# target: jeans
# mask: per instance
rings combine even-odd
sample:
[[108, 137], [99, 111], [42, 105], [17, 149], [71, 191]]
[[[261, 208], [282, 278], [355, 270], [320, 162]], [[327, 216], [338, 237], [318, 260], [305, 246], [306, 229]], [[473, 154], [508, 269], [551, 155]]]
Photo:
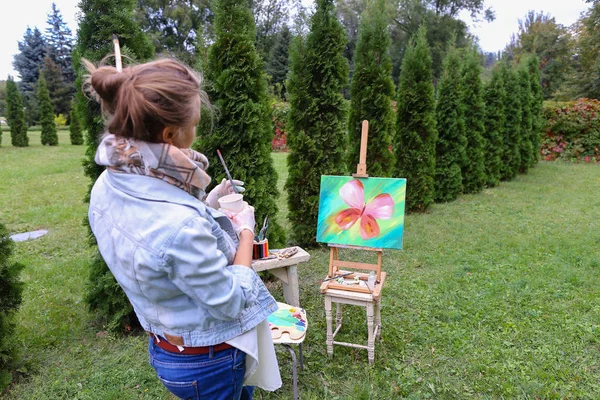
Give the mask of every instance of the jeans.
[[232, 347], [220, 351], [197, 355], [179, 354], [166, 351], [155, 344], [152, 337], [149, 337], [149, 346], [150, 363], [155, 370], [161, 382], [173, 394], [182, 399], [248, 400], [252, 399], [254, 387], [243, 386], [244, 377], [246, 369], [246, 354], [238, 349]]

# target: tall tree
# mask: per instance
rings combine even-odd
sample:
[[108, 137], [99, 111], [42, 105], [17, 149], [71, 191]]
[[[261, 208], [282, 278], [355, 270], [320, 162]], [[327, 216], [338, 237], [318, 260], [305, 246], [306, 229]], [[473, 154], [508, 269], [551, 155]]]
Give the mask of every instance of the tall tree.
[[362, 120], [369, 120], [369, 127], [367, 169], [369, 175], [386, 177], [391, 175], [394, 160], [390, 150], [394, 128], [394, 115], [392, 104], [395, 89], [391, 74], [392, 67], [389, 50], [391, 40], [386, 20], [383, 0], [378, 0], [368, 8], [362, 20], [355, 54], [355, 70], [351, 84], [351, 102], [349, 120], [349, 138], [348, 167], [351, 171], [359, 161]]
[[462, 70], [462, 101], [464, 108], [465, 133], [467, 142], [466, 147], [466, 152], [467, 160], [462, 170], [463, 188], [463, 193], [477, 193], [481, 191], [485, 184], [484, 139], [485, 125], [484, 127], [485, 109], [485, 105], [483, 101], [483, 88], [481, 78], [481, 70], [480, 57], [476, 48], [472, 48], [471, 50], [466, 52]]
[[532, 124], [533, 126], [532, 109], [533, 97], [532, 97], [529, 73], [527, 69], [527, 65], [522, 63], [519, 67], [517, 72], [518, 76], [518, 81], [520, 89], [520, 102], [522, 114], [521, 123], [520, 157], [520, 164], [519, 171], [522, 173], [526, 173], [532, 163], [533, 154], [532, 135]]
[[551, 15], [540, 12], [529, 11], [524, 19], [519, 20], [519, 31], [507, 47], [507, 53], [518, 61], [530, 54], [535, 54], [539, 58], [540, 66], [542, 91], [544, 100], [554, 96], [563, 83], [568, 73], [571, 55], [570, 47], [571, 36], [567, 28], [557, 22]]
[[20, 273], [24, 266], [16, 262], [12, 258], [12, 254], [14, 250], [14, 243], [10, 237], [7, 228], [2, 224], [0, 224], [0, 392], [11, 382], [12, 376], [12, 367], [16, 356], [15, 351], [17, 344], [11, 338], [15, 329], [15, 315], [21, 303], [24, 284], [19, 278]]
[[506, 95], [505, 88], [499, 66], [496, 66], [493, 71], [491, 80], [485, 87], [484, 93], [485, 111], [485, 132], [484, 136], [485, 142], [484, 148], [486, 176], [486, 186], [491, 187], [497, 186], [500, 181], [502, 169], [503, 139], [505, 119], [505, 109]]
[[41, 74], [38, 83], [38, 98], [40, 103], [41, 123], [42, 128], [41, 133], [41, 141], [42, 145], [48, 145], [53, 146], [58, 145], [58, 139], [56, 126], [54, 120], [54, 109], [46, 83], [46, 81], [43, 74]]
[[436, 109], [436, 113], [438, 136], [436, 143], [435, 178], [435, 201], [444, 202], [455, 200], [463, 192], [462, 177], [462, 170], [466, 165], [466, 147], [467, 143], [465, 127], [462, 84], [461, 73], [461, 62], [457, 50], [453, 47], [449, 52], [444, 61], [444, 68], [438, 89], [439, 93]]
[[[467, 24], [459, 18], [459, 14], [469, 13], [472, 18], [481, 18], [491, 22], [495, 17], [493, 10], [485, 5], [485, 0], [398, 0], [391, 3], [396, 7], [389, 12], [394, 21], [392, 33], [400, 51], [405, 48], [409, 38], [416, 34], [420, 26], [424, 25], [427, 30], [427, 38], [432, 58], [433, 75], [436, 80], [441, 76], [443, 60], [448, 50], [447, 42], [450, 37], [455, 37], [455, 46], [460, 49], [469, 45]], [[401, 53], [397, 60], [401, 62]]]
[[199, 131], [201, 139], [194, 147], [206, 154], [213, 166], [209, 172], [219, 182], [225, 175], [217, 158], [216, 150], [220, 149], [226, 159], [232, 175], [246, 183], [247, 189], [244, 196], [248, 203], [254, 206], [257, 221], [262, 221], [268, 215], [270, 219], [269, 242], [276, 246], [285, 245], [285, 233], [275, 218], [278, 212], [277, 199], [279, 195], [277, 188], [277, 174], [270, 154], [273, 131], [267, 94], [267, 82], [262, 60], [254, 46], [255, 35], [253, 16], [248, 3], [235, 0], [217, 0], [215, 4], [215, 44], [210, 48], [207, 72], [207, 77], [212, 85], [209, 92], [212, 101], [219, 111], [215, 132]]
[[399, 79], [397, 106], [396, 135], [393, 143], [396, 165], [394, 176], [407, 179], [406, 207], [407, 211], [425, 211], [434, 200], [434, 181], [437, 132], [435, 114], [435, 103], [432, 70], [432, 61], [426, 37], [426, 29], [423, 25], [411, 40], [402, 61], [402, 72]]
[[[125, 55], [134, 60], [141, 61], [149, 59], [154, 54], [152, 45], [133, 19], [134, 0], [122, 0], [117, 3], [104, 0], [81, 0], [79, 6], [81, 10], [76, 48], [73, 56], [75, 69], [78, 75], [76, 82], [77, 91], [77, 111], [82, 120], [82, 124], [86, 132], [87, 150], [83, 161], [84, 173], [91, 179], [89, 190], [104, 169], [94, 162], [94, 156], [98, 146], [99, 136], [104, 131], [104, 126], [99, 105], [94, 101], [84, 96], [82, 88], [82, 77], [86, 73], [81, 64], [82, 57], [96, 63], [113, 51], [112, 35], [116, 34]], [[138, 324], [134, 311], [125, 294], [119, 286], [96, 248], [95, 254], [91, 263], [85, 298], [91, 310], [96, 311], [99, 316], [107, 320], [109, 329], [117, 331]], [[97, 247], [93, 235], [90, 234], [92, 247]], [[89, 201], [89, 192], [85, 201]]]
[[571, 98], [579, 98], [583, 97], [600, 99], [600, 1], [596, 0], [587, 0], [587, 2], [592, 4], [590, 8], [582, 17], [575, 26], [575, 33], [577, 54], [574, 58], [573, 69], [571, 73], [568, 77], [566, 91]]
[[521, 162], [520, 148], [521, 144], [522, 109], [520, 101], [520, 87], [517, 74], [510, 65], [502, 62], [501, 68], [502, 78], [506, 94], [505, 111], [505, 121], [503, 131], [503, 152], [502, 157], [501, 180], [512, 180], [518, 173], [520, 168]]
[[24, 35], [23, 40], [18, 43], [19, 53], [14, 56], [13, 65], [14, 69], [18, 72], [21, 78], [19, 84], [23, 97], [22, 101], [26, 111], [25, 115], [28, 125], [34, 125], [38, 123], [39, 119], [39, 104], [37, 98], [37, 91], [36, 84], [39, 78], [40, 71], [43, 66], [43, 60], [46, 54], [46, 44], [40, 31], [36, 27], [32, 30], [28, 27]]
[[535, 56], [531, 56], [528, 60], [527, 64], [529, 73], [532, 97], [531, 109], [532, 115], [532, 127], [531, 140], [533, 153], [531, 160], [532, 164], [530, 166], [534, 165], [539, 161], [540, 153], [542, 129], [545, 122], [544, 121], [542, 113], [543, 109], [543, 94], [541, 82], [541, 77], [538, 58]]
[[289, 69], [289, 48], [292, 38], [290, 30], [286, 24], [278, 35], [274, 45], [271, 50], [266, 68], [267, 73], [271, 76], [271, 84], [276, 88], [276, 92], [282, 97], [284, 97], [286, 92], [285, 83]]
[[278, 37], [278, 33], [282, 31], [286, 25], [292, 8], [298, 8], [301, 2], [298, 0], [250, 0], [256, 26], [256, 46], [259, 53], [264, 60], [266, 61]]
[[289, 218], [292, 228], [291, 234], [294, 242], [303, 245], [314, 245], [316, 237], [320, 179], [320, 175], [338, 175], [345, 172], [345, 161], [347, 109], [342, 92], [347, 83], [349, 69], [347, 60], [342, 56], [346, 40], [343, 28], [336, 16], [333, 0], [317, 0], [316, 9], [311, 18], [310, 31], [306, 38], [299, 36], [294, 39], [290, 51], [290, 73], [288, 83], [288, 94], [290, 105], [288, 141], [290, 152], [287, 159], [289, 174], [285, 186], [288, 192]]
[[19, 53], [14, 56], [13, 66], [19, 74], [21, 78], [20, 86], [23, 93], [30, 93], [35, 91], [35, 85], [39, 78], [39, 72], [43, 65], [43, 61], [46, 54], [46, 44], [40, 31], [35, 26], [34, 30], [28, 27], [24, 35], [23, 40], [18, 42]]
[[[72, 85], [65, 84], [61, 70], [49, 56], [44, 57], [44, 65], [42, 70], [42, 74], [45, 79], [55, 113], [60, 114], [69, 115], [72, 96]], [[41, 108], [41, 101], [39, 98], [40, 106]]]
[[71, 30], [64, 21], [60, 12], [55, 3], [52, 3], [52, 9], [47, 18], [47, 23], [49, 26], [46, 30], [45, 39], [48, 51], [48, 55], [52, 60], [60, 69], [64, 83], [69, 87], [69, 93], [73, 91], [73, 84], [75, 80], [75, 74], [72, 62], [73, 38]]
[[26, 126], [21, 95], [15, 82], [9, 75], [6, 86], [7, 120], [10, 127], [11, 137], [11, 144], [16, 147], [24, 147], [28, 146], [27, 126]]
[[210, 0], [138, 0], [135, 15], [143, 31], [147, 33], [153, 44], [157, 53], [165, 53], [184, 62], [191, 66], [195, 64], [199, 49], [198, 43], [209, 43], [213, 41], [213, 28], [212, 24], [214, 15], [210, 5]]

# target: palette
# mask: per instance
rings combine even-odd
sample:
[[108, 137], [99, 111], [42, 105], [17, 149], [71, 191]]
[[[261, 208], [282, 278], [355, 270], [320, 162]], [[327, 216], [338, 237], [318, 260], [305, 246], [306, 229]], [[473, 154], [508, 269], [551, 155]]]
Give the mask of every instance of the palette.
[[278, 310], [271, 314], [268, 318], [269, 326], [271, 330], [272, 339], [280, 339], [283, 334], [288, 334], [291, 340], [298, 340], [304, 337], [307, 329], [307, 320], [305, 310], [299, 307], [295, 307], [287, 304], [278, 302]]

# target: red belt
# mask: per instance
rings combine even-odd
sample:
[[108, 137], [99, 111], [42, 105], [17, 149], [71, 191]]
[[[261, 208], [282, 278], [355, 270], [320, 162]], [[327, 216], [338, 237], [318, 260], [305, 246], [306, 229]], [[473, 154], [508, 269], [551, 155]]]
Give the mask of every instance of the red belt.
[[178, 354], [188, 354], [190, 355], [207, 354], [210, 352], [210, 348], [212, 347], [214, 352], [234, 347], [226, 343], [222, 343], [217, 345], [211, 346], [201, 347], [183, 347], [183, 352], [176, 346], [170, 343], [164, 339], [158, 340], [154, 334], [151, 334], [154, 342], [157, 346], [166, 351]]

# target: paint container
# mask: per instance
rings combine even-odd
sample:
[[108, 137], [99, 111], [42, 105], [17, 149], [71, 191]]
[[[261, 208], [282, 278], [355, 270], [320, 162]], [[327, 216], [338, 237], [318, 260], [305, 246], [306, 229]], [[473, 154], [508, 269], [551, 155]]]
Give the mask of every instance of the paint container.
[[233, 193], [235, 194], [230, 194], [222, 197], [218, 199], [219, 204], [220, 208], [228, 210], [234, 212], [241, 212], [244, 206], [243, 198], [242, 194]]
[[265, 240], [258, 241], [254, 241], [253, 248], [253, 259], [256, 260], [268, 257], [269, 255], [269, 250], [268, 239], [263, 239]]

